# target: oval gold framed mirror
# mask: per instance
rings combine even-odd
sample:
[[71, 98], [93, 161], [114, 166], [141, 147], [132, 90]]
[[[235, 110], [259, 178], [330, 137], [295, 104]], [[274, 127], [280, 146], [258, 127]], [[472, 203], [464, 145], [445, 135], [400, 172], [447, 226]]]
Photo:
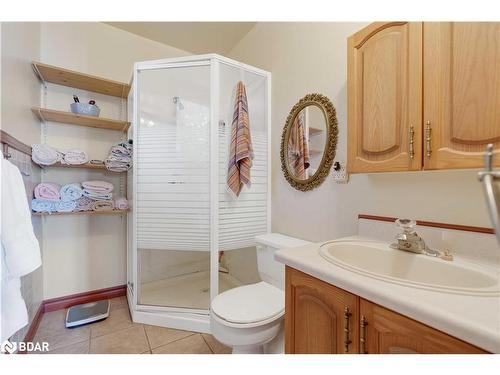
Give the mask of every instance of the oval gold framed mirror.
[[302, 191], [309, 191], [319, 186], [328, 175], [336, 153], [338, 126], [335, 107], [327, 97], [318, 93], [312, 93], [305, 96], [293, 106], [287, 118], [282, 134], [280, 154], [282, 170], [287, 181], [296, 189]]

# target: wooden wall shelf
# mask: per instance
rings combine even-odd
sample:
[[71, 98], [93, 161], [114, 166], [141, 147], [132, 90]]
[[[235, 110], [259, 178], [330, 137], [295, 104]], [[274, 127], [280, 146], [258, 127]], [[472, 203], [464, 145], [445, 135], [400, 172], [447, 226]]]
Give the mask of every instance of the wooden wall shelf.
[[76, 168], [89, 169], [102, 170], [107, 171], [106, 165], [102, 164], [93, 164], [88, 162], [88, 163], [81, 164], [75, 165], [77, 164], [67, 164], [59, 163], [60, 162], [50, 165], [45, 165], [41, 167], [46, 168]]
[[82, 126], [126, 132], [130, 126], [130, 122], [97, 117], [78, 114], [62, 111], [37, 107], [32, 107], [32, 111], [43, 121], [50, 121], [75, 125]]
[[123, 98], [127, 98], [131, 87], [128, 84], [99, 77], [66, 69], [38, 62], [33, 62], [32, 65], [34, 69], [42, 81], [75, 88], [86, 90], [107, 95]]
[[72, 215], [119, 215], [126, 214], [131, 211], [129, 209], [125, 210], [118, 210], [114, 209], [116, 210], [100, 211], [90, 211], [68, 212], [55, 212], [51, 213], [39, 212], [32, 212], [32, 215], [37, 216], [51, 216]]

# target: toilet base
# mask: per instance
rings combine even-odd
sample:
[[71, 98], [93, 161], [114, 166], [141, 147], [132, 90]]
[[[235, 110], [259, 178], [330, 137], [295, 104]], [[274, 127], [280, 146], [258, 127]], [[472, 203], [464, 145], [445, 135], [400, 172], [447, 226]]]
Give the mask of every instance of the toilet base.
[[233, 347], [232, 352], [232, 354], [262, 354], [264, 353], [263, 349], [263, 345], [259, 345], [251, 346], [253, 345], [250, 345], [246, 346], [237, 346]]
[[284, 320], [282, 316], [261, 325], [236, 325], [225, 322], [213, 314], [211, 315], [211, 333], [221, 343], [232, 348], [232, 354], [279, 354], [284, 352]]

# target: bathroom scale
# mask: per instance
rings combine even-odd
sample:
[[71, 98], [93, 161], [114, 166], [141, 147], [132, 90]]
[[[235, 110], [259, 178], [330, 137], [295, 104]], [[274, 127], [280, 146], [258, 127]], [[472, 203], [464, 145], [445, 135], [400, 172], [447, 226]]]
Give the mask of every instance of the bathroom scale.
[[74, 327], [90, 323], [105, 319], [109, 316], [109, 312], [110, 304], [109, 300], [102, 300], [100, 301], [76, 305], [71, 307], [67, 310], [65, 326], [68, 328]]

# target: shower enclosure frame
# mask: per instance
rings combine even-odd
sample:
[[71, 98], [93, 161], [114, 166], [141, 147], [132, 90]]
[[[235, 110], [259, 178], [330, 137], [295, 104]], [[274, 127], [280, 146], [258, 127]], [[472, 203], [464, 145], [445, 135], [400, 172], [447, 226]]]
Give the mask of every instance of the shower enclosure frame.
[[[219, 279], [219, 141], [218, 127], [221, 116], [219, 112], [220, 84], [220, 65], [222, 64], [264, 77], [266, 82], [265, 93], [266, 111], [267, 161], [266, 224], [267, 232], [271, 232], [271, 77], [271, 73], [263, 70], [216, 54], [206, 54], [140, 62], [135, 63], [131, 83], [132, 89], [129, 95], [128, 106], [129, 120], [131, 124], [129, 131], [129, 137], [134, 139], [133, 165], [137, 166], [137, 149], [138, 125], [140, 120], [139, 103], [139, 91], [140, 75], [141, 71], [175, 68], [202, 66], [210, 66], [210, 123], [209, 138], [210, 170], [209, 174], [210, 198], [210, 217], [209, 221], [210, 231], [210, 302], [218, 295]], [[127, 216], [127, 294], [130, 312], [134, 322], [200, 332], [210, 333], [210, 310], [148, 305], [139, 305], [138, 300], [138, 292], [139, 286], [138, 275], [137, 220], [137, 191], [138, 177], [136, 172], [132, 170], [132, 179], [128, 181], [133, 183], [132, 196], [132, 210]]]

